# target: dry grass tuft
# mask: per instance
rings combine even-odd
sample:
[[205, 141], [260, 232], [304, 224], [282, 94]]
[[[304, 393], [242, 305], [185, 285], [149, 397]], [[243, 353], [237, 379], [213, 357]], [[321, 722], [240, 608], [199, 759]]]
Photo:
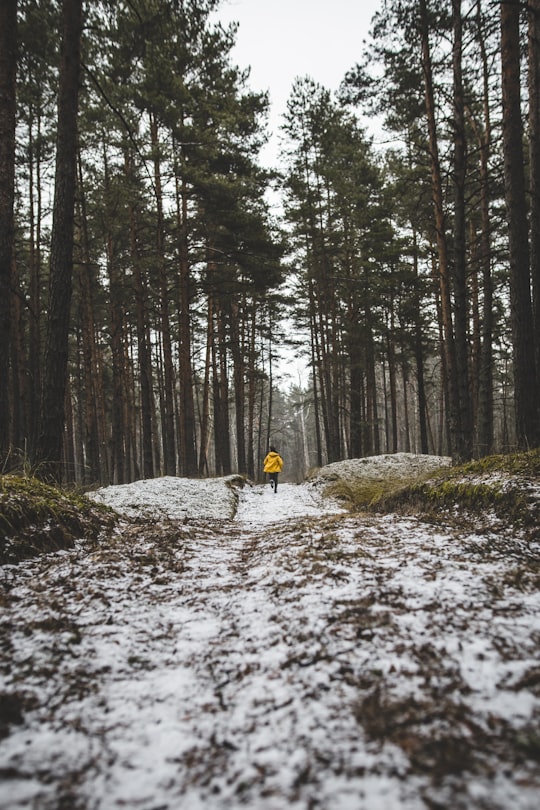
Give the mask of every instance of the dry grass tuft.
[[389, 476], [384, 478], [364, 477], [354, 480], [339, 479], [331, 483], [324, 491], [325, 496], [330, 497], [338, 501], [351, 511], [356, 512], [376, 507], [380, 503], [387, 499], [397, 496], [401, 492], [406, 491], [411, 487], [431, 477], [431, 474], [426, 473], [422, 476]]

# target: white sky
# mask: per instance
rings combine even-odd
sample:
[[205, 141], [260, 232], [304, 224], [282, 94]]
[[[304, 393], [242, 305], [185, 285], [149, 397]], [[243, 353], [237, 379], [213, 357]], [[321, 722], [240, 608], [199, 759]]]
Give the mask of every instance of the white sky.
[[225, 24], [235, 20], [240, 24], [232, 57], [240, 68], [251, 67], [250, 86], [255, 91], [269, 91], [272, 105], [270, 123], [272, 129], [279, 127], [295, 77], [309, 76], [329, 90], [337, 90], [345, 74], [360, 58], [373, 14], [380, 8], [382, 0], [223, 0], [222, 7], [217, 16]]

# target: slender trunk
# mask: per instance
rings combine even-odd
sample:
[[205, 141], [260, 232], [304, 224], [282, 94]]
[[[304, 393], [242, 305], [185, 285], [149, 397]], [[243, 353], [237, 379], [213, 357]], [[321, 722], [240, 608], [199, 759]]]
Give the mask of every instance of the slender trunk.
[[107, 241], [107, 265], [110, 289], [110, 323], [113, 389], [111, 434], [114, 483], [121, 484], [126, 483], [128, 479], [128, 472], [126, 462], [127, 437], [125, 428], [123, 403], [127, 395], [125, 376], [123, 344], [123, 328], [122, 282], [116, 263], [112, 236], [109, 234]]
[[[365, 326], [365, 358], [366, 380], [366, 416], [364, 422], [365, 428], [363, 444], [364, 454], [368, 456], [373, 454], [378, 455], [381, 451], [379, 427], [379, 412], [377, 398], [376, 363], [375, 344], [373, 332], [372, 316], [367, 295], [366, 295], [363, 315]], [[370, 280], [368, 271], [366, 268], [365, 287], [366, 291], [370, 289]]]
[[42, 185], [41, 144], [42, 140], [41, 123], [41, 111], [37, 109], [36, 138], [33, 134], [34, 123], [32, 109], [28, 129], [29, 151], [29, 217], [30, 235], [29, 328], [28, 377], [27, 383], [28, 389], [28, 420], [26, 432], [29, 439], [30, 457], [34, 456], [38, 442], [41, 382], [42, 370], [42, 318], [41, 285], [42, 263], [41, 255], [42, 227]]
[[213, 383], [214, 405], [214, 438], [216, 461], [216, 471], [218, 475], [227, 475], [231, 473], [229, 416], [229, 390], [227, 364], [227, 356], [226, 335], [224, 313], [222, 308], [219, 304], [217, 309], [214, 313], [213, 331], [218, 340], [213, 339]]
[[245, 326], [240, 321], [240, 307], [235, 303], [230, 306], [231, 326], [231, 352], [233, 363], [233, 373], [237, 446], [237, 471], [242, 474], [247, 472], [246, 458], [245, 423], [245, 381], [246, 377], [244, 344]]
[[350, 450], [352, 458], [360, 458], [363, 453], [363, 406], [364, 384], [364, 372], [362, 358], [362, 354], [358, 332], [357, 311], [355, 307], [349, 314], [350, 329], [351, 333], [349, 339], [349, 363], [350, 385]]
[[273, 339], [272, 328], [273, 328], [271, 312], [269, 312], [268, 339], [268, 411], [267, 420], [266, 443], [265, 451], [267, 452], [271, 442], [271, 437], [273, 413]]
[[459, 456], [463, 461], [472, 457], [472, 414], [469, 381], [467, 310], [466, 225], [465, 208], [465, 187], [467, 163], [467, 150], [465, 128], [465, 112], [462, 71], [462, 29], [461, 0], [452, 0], [454, 36], [453, 49], [453, 77], [454, 125], [454, 170], [453, 174], [454, 190], [454, 293], [456, 364], [459, 410], [459, 433], [458, 440]]
[[17, 15], [17, 0], [5, 0], [0, 5], [0, 97], [1, 101], [0, 118], [0, 382], [0, 462], [9, 451], [10, 441], [9, 381], [11, 322], [11, 303], [14, 231], [15, 132], [16, 116]]
[[535, 354], [537, 378], [540, 384], [540, 0], [528, 0], [529, 31], [529, 129], [531, 210], [530, 214], [531, 230], [531, 268], [533, 299]]
[[411, 437], [409, 413], [409, 398], [408, 394], [409, 386], [409, 370], [407, 362], [405, 359], [405, 347], [401, 345], [402, 359], [401, 367], [402, 371], [403, 401], [404, 427], [403, 425], [404, 437], [403, 450], [408, 453], [411, 452]]
[[490, 185], [489, 164], [491, 148], [491, 122], [489, 88], [489, 69], [485, 41], [482, 9], [480, 0], [477, 5], [477, 20], [478, 42], [482, 66], [483, 108], [483, 124], [478, 135], [480, 151], [480, 206], [481, 228], [479, 259], [481, 271], [483, 300], [478, 368], [477, 454], [488, 455], [493, 449], [493, 288], [491, 269]]
[[25, 328], [22, 303], [24, 299], [20, 287], [17, 264], [13, 256], [11, 308], [11, 384], [7, 387], [11, 394], [10, 411], [12, 415], [10, 438], [11, 446], [19, 452], [24, 450], [25, 433], [24, 428], [28, 421], [27, 414], [29, 403], [26, 394], [24, 360]]
[[202, 411], [200, 425], [200, 436], [199, 459], [198, 471], [200, 476], [209, 475], [208, 458], [208, 438], [210, 434], [210, 377], [213, 352], [213, 303], [211, 295], [208, 295], [208, 301], [206, 351], [202, 401]]
[[509, 243], [511, 320], [513, 345], [514, 389], [516, 420], [516, 435], [518, 447], [524, 449], [535, 446], [539, 441], [537, 388], [534, 350], [534, 335], [530, 283], [530, 265], [523, 146], [523, 134], [520, 93], [520, 0], [506, 0], [501, 6], [501, 44], [504, 171]]
[[155, 117], [150, 115], [150, 129], [154, 163], [154, 185], [155, 189], [157, 218], [156, 229], [156, 248], [160, 290], [159, 305], [163, 359], [163, 390], [161, 423], [162, 427], [164, 469], [165, 475], [176, 475], [175, 423], [174, 392], [174, 369], [173, 364], [170, 319], [169, 288], [165, 259], [163, 201], [158, 131], [158, 125]]
[[312, 377], [314, 412], [316, 443], [316, 466], [320, 468], [323, 464], [322, 439], [320, 420], [320, 402], [316, 369], [317, 363], [317, 350], [315, 332], [311, 323], [310, 338]]
[[[138, 357], [141, 413], [142, 473], [145, 479], [154, 477], [153, 428], [153, 421], [155, 417], [150, 343], [148, 325], [146, 281], [143, 271], [140, 255], [137, 220], [137, 213], [134, 201], [130, 196], [129, 209], [130, 237], [130, 250], [133, 269], [136, 313], [137, 357]], [[130, 156], [126, 149], [124, 164], [124, 171], [128, 184], [132, 178], [132, 165]]]
[[413, 254], [414, 276], [414, 299], [415, 303], [414, 310], [415, 314], [414, 333], [413, 337], [414, 343], [414, 356], [416, 369], [418, 409], [418, 418], [420, 434], [420, 451], [424, 454], [428, 454], [427, 405], [424, 368], [424, 348], [423, 331], [421, 319], [421, 297], [418, 267], [418, 247], [417, 232], [413, 225]]
[[390, 311], [390, 324], [388, 325], [387, 336], [388, 377], [389, 382], [390, 400], [391, 434], [391, 441], [388, 442], [388, 446], [393, 454], [398, 452], [398, 436], [397, 413], [397, 391], [396, 378], [397, 374], [395, 353], [394, 340], [394, 313], [392, 308]]
[[197, 462], [193, 374], [191, 344], [191, 315], [190, 296], [191, 278], [188, 247], [188, 195], [185, 181], [176, 176], [177, 217], [179, 232], [179, 274], [178, 315], [179, 319], [178, 332], [179, 347], [178, 356], [178, 367], [180, 394], [180, 414], [179, 445], [180, 467], [182, 474], [188, 476], [197, 474]]
[[432, 190], [438, 259], [438, 281], [440, 292], [441, 315], [444, 339], [443, 344], [447, 377], [446, 386], [448, 393], [448, 419], [452, 454], [458, 461], [462, 454], [459, 399], [455, 347], [453, 328], [450, 283], [450, 273], [443, 199], [443, 192], [437, 136], [433, 81], [426, 0], [420, 0], [422, 47], [422, 65], [424, 77], [426, 110], [429, 136], [429, 150], [431, 166]]
[[97, 344], [95, 330], [92, 267], [90, 255], [86, 202], [81, 163], [79, 158], [78, 165], [79, 170], [80, 226], [80, 249], [81, 255], [78, 273], [79, 290], [80, 352], [82, 356], [82, 369], [80, 391], [80, 403], [82, 411], [83, 435], [82, 442], [85, 454], [85, 465], [82, 474], [82, 479], [85, 484], [99, 482], [101, 477], [100, 462], [100, 451], [98, 413], [98, 396], [99, 372], [97, 358]]
[[247, 403], [248, 419], [247, 432], [248, 436], [247, 445], [247, 475], [252, 481], [255, 477], [255, 444], [254, 440], [255, 428], [256, 384], [257, 379], [256, 356], [256, 307], [252, 305], [250, 325], [249, 348], [248, 375], [248, 386]]
[[41, 477], [60, 481], [68, 365], [68, 341], [72, 287], [75, 192], [76, 186], [77, 124], [82, 16], [82, 0], [64, 0], [62, 10], [63, 28], [59, 88], [55, 189], [50, 258], [50, 282], [46, 345], [45, 350], [39, 445], [37, 455], [40, 463], [38, 472]]

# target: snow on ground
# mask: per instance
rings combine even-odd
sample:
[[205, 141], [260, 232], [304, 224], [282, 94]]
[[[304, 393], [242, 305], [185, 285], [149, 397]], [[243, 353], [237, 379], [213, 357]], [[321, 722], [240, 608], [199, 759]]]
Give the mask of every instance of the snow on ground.
[[127, 484], [105, 487], [88, 494], [96, 501], [104, 503], [123, 515], [134, 518], [175, 520], [205, 518], [225, 518], [233, 516], [236, 508], [236, 497], [233, 487], [236, 476], [198, 480], [168, 476], [159, 478], [142, 480]]
[[[0, 810], [116, 810], [123, 807], [144, 810], [420, 810], [439, 807], [455, 810], [537, 810], [540, 785], [540, 698], [538, 549], [508, 536], [459, 534], [457, 530], [396, 516], [348, 516], [321, 500], [314, 486], [280, 484], [275, 496], [268, 487], [248, 486], [241, 491], [234, 521], [216, 493], [224, 515], [186, 521], [178, 491], [160, 478], [174, 504], [163, 499], [147, 524], [123, 522], [110, 542], [99, 547], [83, 542], [73, 551], [43, 557], [0, 571], [1, 707], [7, 711], [0, 735]], [[149, 484], [140, 486], [149, 506]], [[108, 495], [120, 505], [118, 487]], [[199, 482], [201, 499], [209, 490]]]
[[282, 523], [290, 519], [302, 517], [317, 517], [325, 514], [342, 513], [344, 509], [331, 500], [324, 499], [320, 493], [313, 486], [278, 483], [278, 489], [275, 494], [268, 483], [266, 486], [247, 486], [240, 494], [236, 516], [236, 520], [248, 527], [255, 528], [274, 523]]

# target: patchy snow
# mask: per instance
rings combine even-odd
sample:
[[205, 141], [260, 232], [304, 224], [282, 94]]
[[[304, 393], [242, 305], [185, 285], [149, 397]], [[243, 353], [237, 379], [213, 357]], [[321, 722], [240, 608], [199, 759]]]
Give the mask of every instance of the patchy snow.
[[127, 484], [111, 486], [99, 489], [89, 494], [93, 499], [109, 506], [123, 515], [134, 518], [175, 520], [205, 518], [225, 518], [233, 516], [236, 508], [236, 497], [233, 487], [238, 476], [197, 480], [168, 476], [154, 479], [146, 479]]
[[[0, 570], [0, 640], [2, 644], [0, 706], [7, 716], [0, 725], [0, 810], [114, 810], [124, 808], [158, 810], [422, 810], [434, 807], [456, 810], [537, 810], [540, 785], [540, 697], [538, 547], [501, 534], [471, 534], [398, 516], [350, 516], [322, 498], [313, 485], [247, 486], [235, 494], [228, 480], [189, 482], [166, 479], [101, 490], [98, 497], [126, 514], [149, 517], [147, 523], [122, 521], [111, 540], [97, 547], [84, 541], [73, 551], [46, 556]], [[229, 517], [238, 495], [236, 519]]]

